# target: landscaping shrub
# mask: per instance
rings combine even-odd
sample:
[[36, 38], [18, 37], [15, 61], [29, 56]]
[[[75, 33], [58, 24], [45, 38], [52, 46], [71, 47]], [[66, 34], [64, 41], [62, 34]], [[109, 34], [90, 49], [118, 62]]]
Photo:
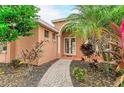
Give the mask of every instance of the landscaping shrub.
[[12, 67], [16, 68], [21, 66], [21, 61], [18, 59], [13, 59], [10, 64]]
[[112, 70], [113, 66], [112, 65], [108, 63], [109, 64], [101, 64], [104, 65], [100, 68], [105, 71], [102, 71], [106, 73], [106, 74], [111, 73], [111, 72], [113, 69]]
[[97, 70], [98, 70], [98, 66], [96, 62], [91, 62], [93, 63], [89, 63], [89, 65], [92, 69]]
[[124, 87], [124, 73], [123, 75], [117, 78], [114, 85], [116, 87]]
[[39, 58], [40, 58], [43, 52], [43, 48], [42, 47], [44, 46], [45, 42], [48, 42], [46, 41], [42, 41], [40, 42], [36, 42], [33, 48], [29, 50], [29, 49], [22, 50], [21, 57], [22, 61], [26, 62], [27, 63], [32, 63], [38, 59]]
[[93, 45], [89, 43], [85, 44], [82, 44], [80, 48], [81, 52], [86, 56], [88, 56], [88, 57], [94, 53]]
[[120, 86], [120, 87], [124, 87], [124, 80], [123, 82]]
[[26, 74], [29, 75], [32, 73], [33, 69], [33, 65], [31, 65], [32, 63], [37, 62], [37, 58], [38, 59], [42, 56], [43, 50], [42, 46], [43, 47], [45, 43], [46, 42], [48, 41], [42, 41], [40, 42], [36, 42], [34, 46], [35, 47], [31, 47], [33, 48], [29, 50], [29, 49], [22, 50], [21, 57], [22, 61], [28, 63], [27, 66], [28, 70], [27, 68]]
[[123, 75], [124, 73], [124, 69], [120, 69], [116, 71], [116, 77], [119, 77]]
[[85, 79], [86, 73], [86, 69], [78, 68], [80, 67], [75, 67], [73, 71], [73, 74], [75, 78], [79, 81], [81, 81]]

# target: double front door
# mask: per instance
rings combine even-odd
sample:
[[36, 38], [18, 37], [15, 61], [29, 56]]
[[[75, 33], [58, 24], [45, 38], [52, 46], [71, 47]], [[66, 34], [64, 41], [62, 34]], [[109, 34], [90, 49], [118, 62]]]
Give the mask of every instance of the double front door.
[[76, 55], [76, 38], [74, 37], [65, 37], [64, 40], [64, 54], [67, 55]]

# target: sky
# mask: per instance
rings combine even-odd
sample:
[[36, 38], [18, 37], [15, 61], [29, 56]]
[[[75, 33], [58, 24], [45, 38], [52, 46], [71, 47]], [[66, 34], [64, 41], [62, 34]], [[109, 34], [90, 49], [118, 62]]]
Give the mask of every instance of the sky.
[[40, 7], [39, 5], [40, 9], [39, 13], [38, 13], [41, 19], [52, 25], [51, 19], [52, 20], [53, 20], [61, 18], [66, 18], [71, 12], [72, 14], [72, 10], [73, 11], [75, 6], [71, 5], [41, 5]]

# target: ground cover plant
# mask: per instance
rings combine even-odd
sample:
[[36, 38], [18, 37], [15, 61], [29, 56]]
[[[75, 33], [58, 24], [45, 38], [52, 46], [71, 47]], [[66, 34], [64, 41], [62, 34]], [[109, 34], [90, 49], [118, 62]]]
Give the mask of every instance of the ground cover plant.
[[[108, 72], [109, 71], [105, 70], [106, 66], [106, 64], [98, 64], [99, 68], [97, 69], [92, 68], [88, 63], [77, 60], [73, 60], [70, 66], [70, 74], [72, 82], [74, 87], [113, 87], [114, 83], [116, 79], [116, 73], [112, 70]], [[74, 74], [73, 73], [73, 72], [75, 68], [85, 69], [86, 70], [86, 74], [84, 78], [83, 79], [84, 80], [80, 80], [76, 79]], [[82, 75], [78, 74], [80, 78], [81, 77], [82, 78]], [[112, 64], [112, 68], [116, 68], [113, 66]]]
[[78, 67], [75, 67], [73, 71], [73, 74], [76, 79], [80, 81], [84, 80], [86, 75], [86, 70]]

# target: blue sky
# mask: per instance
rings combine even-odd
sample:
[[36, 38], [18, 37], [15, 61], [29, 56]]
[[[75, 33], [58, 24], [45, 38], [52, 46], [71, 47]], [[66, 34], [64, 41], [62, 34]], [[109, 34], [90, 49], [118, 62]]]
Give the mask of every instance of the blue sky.
[[72, 13], [73, 10], [75, 6], [71, 5], [43, 5], [39, 6], [41, 10], [40, 10], [39, 14], [41, 18], [42, 19], [47, 22], [47, 23], [52, 24], [51, 21], [52, 20], [56, 19], [63, 18], [67, 17], [70, 13]]

